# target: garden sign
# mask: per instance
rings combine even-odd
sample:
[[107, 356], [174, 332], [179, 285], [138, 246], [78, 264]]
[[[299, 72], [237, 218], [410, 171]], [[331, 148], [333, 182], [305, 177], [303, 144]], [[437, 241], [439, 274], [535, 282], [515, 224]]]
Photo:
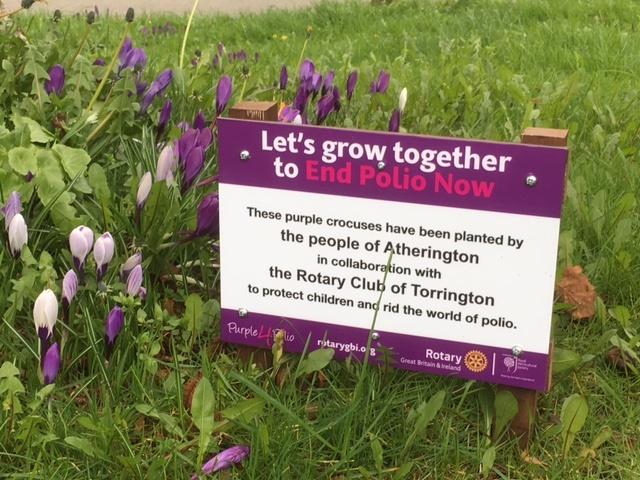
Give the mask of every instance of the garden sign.
[[333, 347], [337, 358], [364, 357], [377, 302], [381, 298], [369, 352], [371, 361], [390, 359], [399, 368], [544, 391], [548, 388], [551, 325], [558, 238], [568, 152], [566, 148], [330, 128], [270, 122], [220, 118], [219, 122], [221, 291], [222, 318], [221, 333], [224, 342], [271, 348], [276, 333], [283, 330], [285, 351], [298, 352]]

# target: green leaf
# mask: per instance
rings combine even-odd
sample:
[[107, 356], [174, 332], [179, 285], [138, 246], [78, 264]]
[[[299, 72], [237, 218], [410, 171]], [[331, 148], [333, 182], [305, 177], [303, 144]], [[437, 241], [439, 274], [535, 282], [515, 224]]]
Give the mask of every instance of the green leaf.
[[95, 196], [99, 202], [105, 205], [109, 204], [111, 193], [110, 189], [104, 169], [101, 165], [94, 163], [88, 168], [88, 182], [93, 190]]
[[215, 422], [213, 428], [213, 432], [218, 432], [227, 431], [234, 421], [240, 421], [244, 423], [247, 423], [263, 414], [265, 403], [264, 399], [256, 398], [251, 398], [239, 402], [233, 406], [227, 408], [220, 412], [224, 420]]
[[8, 162], [12, 169], [17, 173], [24, 176], [30, 173], [37, 175], [38, 171], [37, 156], [39, 149], [32, 147], [27, 148], [23, 147], [15, 147], [8, 151]]
[[68, 147], [61, 144], [57, 144], [53, 147], [53, 151], [57, 154], [64, 169], [68, 176], [73, 179], [80, 175], [82, 175], [91, 161], [89, 154], [85, 150]]
[[574, 369], [582, 363], [582, 357], [577, 353], [571, 350], [559, 348], [555, 348], [552, 365], [554, 375]]
[[28, 128], [30, 135], [30, 141], [33, 143], [48, 143], [54, 139], [53, 135], [47, 131], [37, 122], [31, 118], [14, 114], [11, 118], [16, 128], [17, 129]]
[[409, 416], [415, 423], [412, 433], [408, 437], [403, 448], [401, 456], [404, 456], [413, 444], [418, 434], [422, 434], [428, 425], [435, 417], [442, 407], [446, 394], [445, 390], [440, 390], [430, 398], [428, 402], [422, 402], [415, 411]]
[[490, 446], [484, 453], [482, 459], [482, 473], [486, 479], [487, 475], [488, 476], [495, 462], [496, 456], [496, 450], [495, 446]]
[[308, 357], [301, 363], [301, 374], [307, 374], [319, 371], [326, 367], [333, 358], [335, 354], [335, 350], [331, 348], [321, 348], [309, 353]]
[[370, 441], [371, 448], [376, 469], [379, 476], [381, 475], [383, 467], [383, 449], [381, 443], [377, 437], [372, 437]]
[[10, 377], [14, 377], [19, 376], [20, 373], [18, 368], [12, 363], [7, 361], [5, 361], [0, 368], [0, 379]]
[[393, 480], [402, 480], [410, 473], [413, 468], [413, 462], [409, 462], [405, 463], [398, 468], [393, 477]]
[[494, 438], [499, 438], [509, 423], [515, 416], [519, 412], [518, 403], [513, 393], [507, 390], [501, 390], [496, 393], [494, 404], [496, 414], [495, 419], [495, 425]]
[[91, 457], [96, 457], [96, 452], [94, 447], [90, 441], [84, 438], [73, 436], [67, 436], [65, 439], [65, 443], [66, 443], [81, 451], [87, 455]]
[[606, 425], [598, 434], [591, 444], [591, 449], [596, 450], [599, 448], [612, 437], [613, 433], [612, 429]]
[[203, 377], [198, 384], [194, 391], [191, 408], [192, 420], [194, 424], [200, 432], [199, 441], [198, 463], [200, 463], [207, 448], [214, 426], [214, 392], [210, 382], [206, 377]]
[[563, 450], [563, 455], [566, 456], [569, 451], [577, 433], [581, 430], [586, 420], [589, 411], [587, 402], [585, 398], [579, 394], [573, 394], [564, 401], [560, 417], [562, 428]]
[[183, 321], [184, 326], [188, 329], [192, 336], [200, 333], [202, 325], [203, 309], [203, 301], [199, 295], [195, 294], [190, 294], [185, 301], [185, 311]]

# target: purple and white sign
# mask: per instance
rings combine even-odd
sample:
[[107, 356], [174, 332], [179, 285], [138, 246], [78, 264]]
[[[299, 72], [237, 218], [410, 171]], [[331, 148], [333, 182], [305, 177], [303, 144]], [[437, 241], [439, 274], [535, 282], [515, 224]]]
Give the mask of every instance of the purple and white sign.
[[[399, 368], [542, 390], [547, 390], [549, 346], [559, 225], [568, 152], [561, 148], [226, 119], [219, 120], [222, 339], [228, 342], [269, 348], [278, 330], [285, 330], [285, 350], [294, 352], [325, 347], [335, 348], [337, 358], [363, 358], [378, 299], [383, 292], [369, 359], [374, 362], [386, 356]], [[391, 255], [390, 270], [383, 284], [384, 269]]]

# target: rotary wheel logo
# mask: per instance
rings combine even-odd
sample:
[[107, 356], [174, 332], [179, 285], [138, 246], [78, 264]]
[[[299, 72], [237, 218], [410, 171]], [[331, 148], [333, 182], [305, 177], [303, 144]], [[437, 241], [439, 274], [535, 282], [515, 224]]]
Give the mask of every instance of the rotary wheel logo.
[[464, 363], [468, 370], [475, 373], [479, 373], [483, 371], [487, 368], [488, 364], [487, 358], [485, 354], [481, 352], [476, 350], [471, 351], [467, 352], [464, 358]]

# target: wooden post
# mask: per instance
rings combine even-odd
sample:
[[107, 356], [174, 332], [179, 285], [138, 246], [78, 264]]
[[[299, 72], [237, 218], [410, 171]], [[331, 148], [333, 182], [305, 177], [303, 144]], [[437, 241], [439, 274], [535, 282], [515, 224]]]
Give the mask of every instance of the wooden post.
[[[526, 449], [532, 437], [533, 428], [537, 412], [538, 392], [522, 388], [514, 387], [499, 386], [498, 390], [508, 390], [514, 395], [518, 402], [518, 412], [511, 423], [511, 431], [518, 437], [521, 448]], [[567, 147], [568, 130], [531, 127], [527, 127], [521, 135], [521, 142], [525, 144], [560, 147]], [[549, 361], [548, 380], [549, 388], [551, 387], [552, 367], [553, 354], [554, 350], [553, 345], [553, 339], [551, 339], [549, 353]]]
[[[276, 102], [264, 101], [242, 101], [230, 108], [230, 118], [263, 121], [278, 121], [278, 105]], [[240, 359], [246, 364], [253, 362], [259, 367], [263, 369], [269, 368], [272, 364], [272, 354], [270, 350], [243, 345], [234, 345], [237, 349]]]

